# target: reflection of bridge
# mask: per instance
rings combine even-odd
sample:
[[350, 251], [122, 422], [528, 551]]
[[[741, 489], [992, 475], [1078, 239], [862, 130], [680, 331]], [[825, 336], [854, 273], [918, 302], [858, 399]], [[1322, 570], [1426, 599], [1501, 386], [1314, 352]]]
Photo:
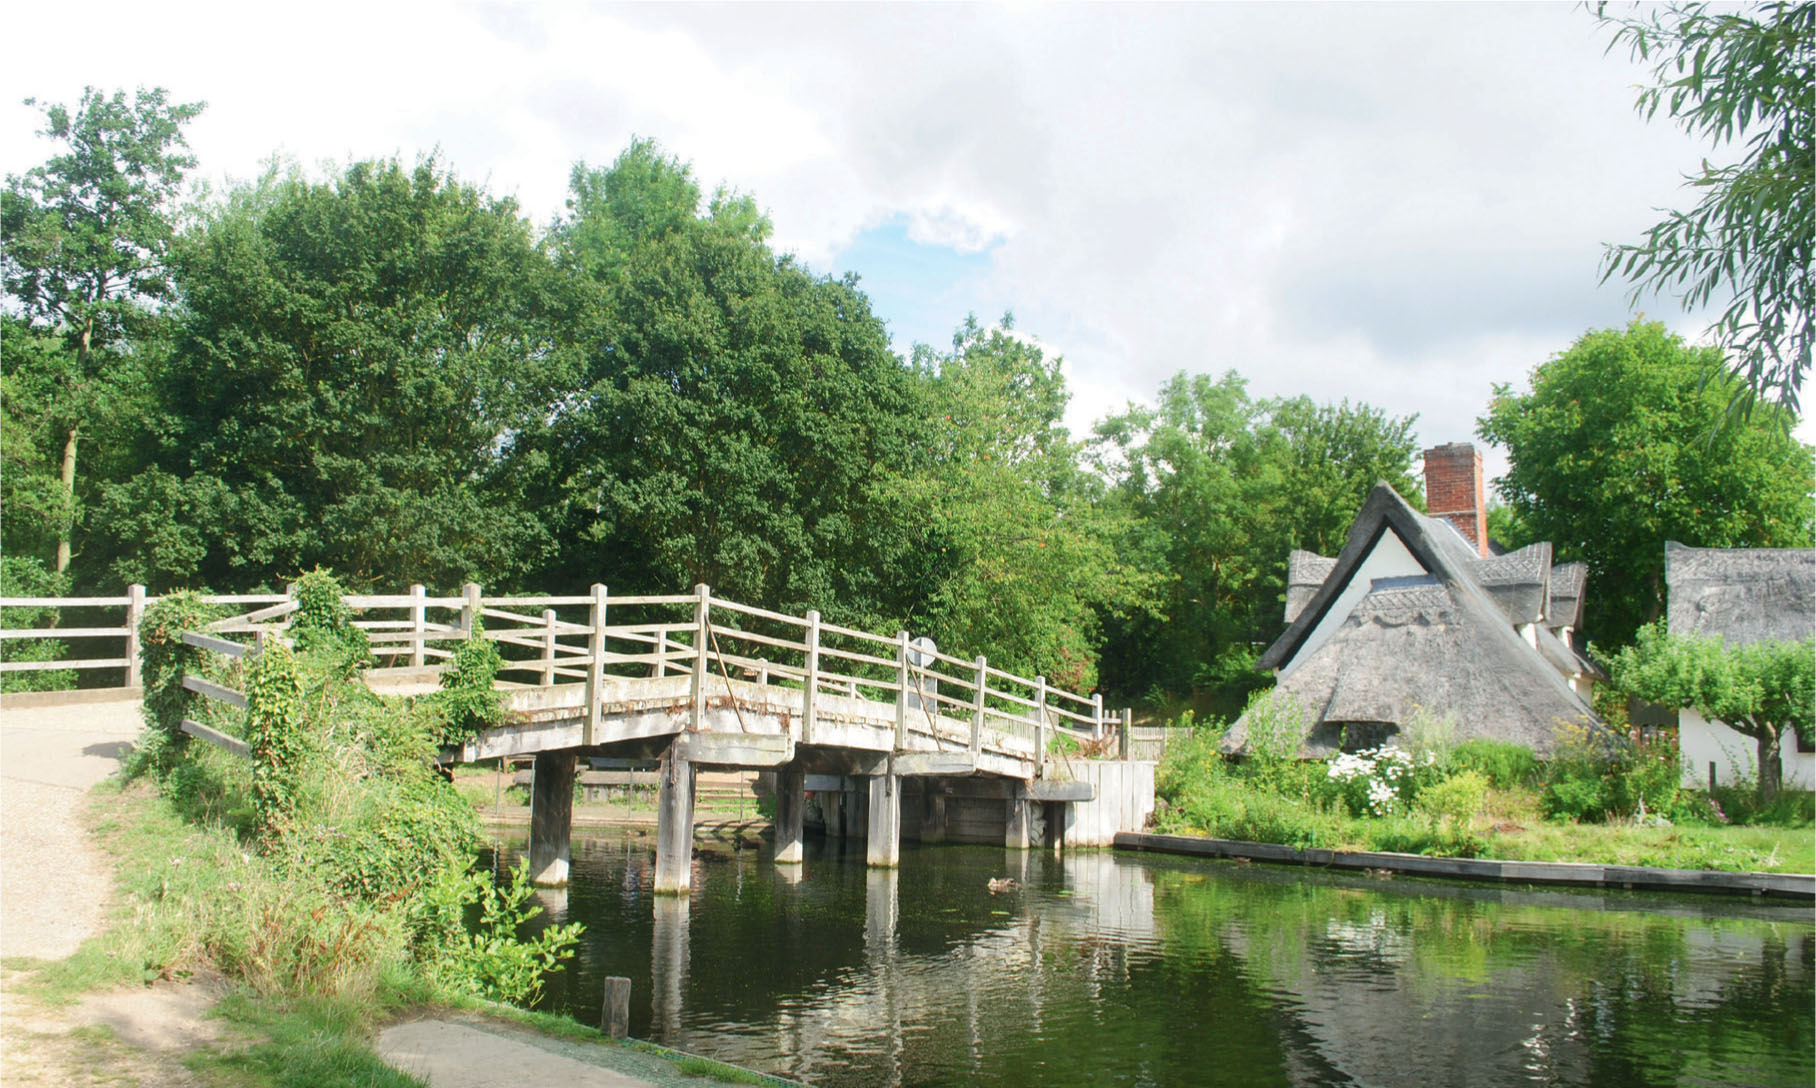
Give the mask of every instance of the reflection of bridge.
[[[866, 834], [868, 864], [888, 869], [898, 864], [905, 796], [919, 802], [906, 823], [925, 839], [978, 837], [980, 806], [999, 822], [1002, 843], [1023, 849], [1033, 844], [1110, 845], [1114, 832], [1138, 828], [1152, 807], [1152, 764], [1128, 762], [1128, 711], [1111, 731], [1100, 696], [1079, 695], [991, 667], [983, 656], [966, 662], [902, 632], [891, 638], [823, 622], [816, 612], [797, 617], [714, 598], [704, 585], [687, 595], [610, 597], [602, 585], [586, 596], [485, 598], [472, 585], [458, 598], [428, 598], [418, 586], [407, 596], [347, 597], [387, 668], [372, 669], [372, 679], [404, 678], [451, 655], [444, 645], [480, 629], [506, 655], [506, 671], [533, 675], [506, 690], [506, 722], [442, 753], [444, 763], [534, 755], [530, 862], [537, 884], [566, 882], [574, 779], [581, 756], [660, 761], [656, 891], [675, 894], [688, 890], [696, 767], [760, 769], [775, 773], [777, 862], [799, 863], [806, 791], [811, 784], [834, 831]], [[212, 624], [207, 634], [185, 636], [191, 644], [237, 657], [254, 650], [233, 635], [276, 636], [267, 626], [297, 609], [289, 597], [273, 597], [268, 607]], [[184, 683], [198, 693], [244, 706], [239, 693], [191, 676]], [[1049, 757], [1056, 746], [1078, 756], [1119, 751], [1120, 760]], [[458, 609], [454, 624], [428, 622], [430, 608]], [[234, 740], [199, 725], [192, 731], [231, 746]], [[402, 619], [372, 618], [387, 609], [406, 611]]]

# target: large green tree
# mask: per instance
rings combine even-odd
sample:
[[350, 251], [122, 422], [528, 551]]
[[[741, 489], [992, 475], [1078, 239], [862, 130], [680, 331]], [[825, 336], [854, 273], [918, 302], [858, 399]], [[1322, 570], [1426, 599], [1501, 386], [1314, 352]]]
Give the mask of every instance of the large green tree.
[[890, 481], [889, 490], [908, 535], [906, 550], [894, 566], [905, 577], [905, 621], [958, 653], [986, 652], [997, 667], [1046, 678], [1073, 691], [1097, 687], [1102, 618], [1148, 614], [1162, 576], [1135, 563], [1131, 546], [1137, 527], [1126, 513], [1105, 505], [1103, 480], [1084, 464], [1082, 445], [1072, 439], [1062, 420], [1069, 397], [1059, 360], [1016, 333], [1008, 315], [987, 329], [972, 317], [956, 332], [950, 353], [917, 346], [915, 360], [930, 426], [918, 457]]
[[17, 510], [34, 522], [51, 521], [55, 570], [65, 572], [72, 561], [80, 446], [84, 435], [135, 413], [142, 390], [145, 328], [172, 293], [166, 262], [181, 185], [193, 163], [181, 129], [203, 109], [201, 103], [171, 104], [162, 88], [106, 95], [90, 87], [73, 111], [62, 104], [45, 107], [43, 135], [60, 145], [59, 153], [21, 175], [9, 175], [0, 197], [0, 281], [23, 326], [8, 323], [9, 338], [31, 341], [5, 353], [7, 426], [35, 433], [26, 442], [55, 442], [58, 486], [55, 503], [46, 503], [31, 463], [45, 458], [17, 448], [7, 467], [27, 470], [29, 485], [9, 488], [8, 498], [27, 502]]
[[182, 239], [171, 260], [185, 302], [171, 357], [157, 377], [163, 412], [153, 464], [109, 489], [95, 517], [119, 545], [110, 560], [112, 577], [164, 586], [198, 582], [225, 589], [267, 584], [318, 565], [332, 567], [353, 585], [456, 584], [465, 578], [508, 579], [546, 546], [538, 524], [500, 499], [492, 484], [502, 446], [546, 409], [548, 374], [560, 353], [549, 332], [556, 311], [554, 274], [512, 201], [490, 197], [427, 161], [412, 168], [394, 161], [359, 162], [328, 182], [273, 176], [233, 194]]
[[1594, 14], [1614, 32], [1610, 49], [1625, 43], [1635, 59], [1652, 65], [1654, 80], [1640, 89], [1637, 110], [1649, 120], [1661, 110], [1686, 131], [1721, 146], [1744, 140], [1739, 161], [1714, 166], [1707, 160], [1686, 182], [1699, 197], [1687, 212], [1673, 211], [1648, 230], [1643, 242], [1609, 247], [1604, 278], [1618, 275], [1634, 284], [1634, 300], [1651, 291], [1676, 295], [1689, 310], [1719, 306], [1714, 332], [1744, 384], [1733, 387], [1737, 394], [1772, 396], [1795, 412], [1800, 388], [1810, 367], [1812, 322], [1816, 317], [1811, 268], [1816, 220], [1816, 3], [1773, 3], [1737, 7], [1690, 2], [1616, 9], [1598, 2]]
[[1330, 555], [1340, 549], [1355, 515], [1374, 482], [1385, 480], [1414, 502], [1421, 500], [1411, 465], [1416, 450], [1411, 417], [1392, 418], [1367, 405], [1318, 405], [1306, 398], [1257, 401], [1249, 396], [1245, 380], [1232, 371], [1221, 377], [1179, 374], [1163, 387], [1154, 407], [1137, 407], [1097, 425], [1101, 461], [1114, 480], [1113, 501], [1141, 523], [1140, 561], [1172, 578], [1161, 617], [1134, 616], [1116, 625], [1106, 653], [1110, 669], [1131, 696], [1206, 692], [1216, 710], [1233, 711], [1262, 679], [1251, 667], [1258, 652], [1282, 630], [1286, 563], [1294, 547]]
[[1607, 661], [1614, 685], [1630, 696], [1672, 708], [1692, 708], [1754, 740], [1757, 748], [1757, 791], [1763, 803], [1778, 793], [1782, 778], [1782, 744], [1785, 731], [1792, 730], [1807, 743], [1816, 738], [1816, 641], [1765, 641], [1730, 647], [1722, 639], [1669, 634], [1662, 622], [1640, 627], [1633, 645], [1624, 647]]
[[901, 534], [875, 482], [912, 455], [919, 414], [912, 374], [888, 347], [886, 331], [853, 281], [816, 276], [767, 244], [771, 226], [749, 198], [722, 191], [707, 201], [685, 165], [640, 141], [607, 168], [576, 167], [568, 213], [548, 240], [572, 290], [572, 365], [563, 371], [558, 393], [510, 447], [511, 473], [525, 505], [547, 519], [557, 547], [543, 573], [549, 583], [580, 586], [597, 581], [655, 592], [683, 590], [697, 582], [754, 604], [787, 609], [817, 608], [850, 622], [897, 614], [885, 557], [898, 553]]
[[1664, 543], [1672, 539], [1696, 547], [1806, 547], [1812, 545], [1812, 493], [1816, 488], [1811, 448], [1788, 437], [1777, 406], [1764, 406], [1749, 419], [1722, 426], [1734, 389], [1718, 348], [1692, 348], [1657, 323], [1635, 322], [1626, 329], [1586, 333], [1567, 351], [1533, 370], [1530, 393], [1518, 394], [1502, 384], [1478, 426], [1479, 436], [1506, 449], [1511, 467], [1495, 486], [1534, 538], [1553, 542], [1560, 560], [1585, 560], [1591, 568], [1584, 631], [1604, 645], [1626, 645], [1640, 626], [1659, 617], [1664, 605]]

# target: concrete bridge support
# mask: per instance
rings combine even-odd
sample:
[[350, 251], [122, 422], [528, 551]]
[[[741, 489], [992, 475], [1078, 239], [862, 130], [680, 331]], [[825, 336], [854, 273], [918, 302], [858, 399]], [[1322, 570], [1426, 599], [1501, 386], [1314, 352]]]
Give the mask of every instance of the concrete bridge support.
[[654, 890], [657, 895], [687, 895], [691, 886], [691, 861], [694, 831], [695, 774], [693, 764], [681, 754], [679, 738], [662, 756], [659, 772], [657, 845]]
[[1004, 802], [1006, 809], [1006, 820], [1004, 844], [1007, 849], [1025, 850], [1030, 847], [1030, 836], [1032, 820], [1032, 803], [1012, 788], [1010, 797]]
[[533, 767], [530, 842], [530, 872], [533, 885], [543, 887], [564, 887], [568, 881], [573, 793], [577, 759], [575, 750], [541, 752], [535, 756]]
[[775, 775], [776, 813], [774, 821], [775, 841], [774, 862], [779, 865], [800, 865], [803, 855], [804, 772], [799, 763], [779, 767]]
[[900, 864], [900, 811], [902, 778], [894, 773], [894, 757], [890, 756], [888, 769], [883, 774], [870, 776], [868, 813], [867, 866], [874, 868], [894, 869]]

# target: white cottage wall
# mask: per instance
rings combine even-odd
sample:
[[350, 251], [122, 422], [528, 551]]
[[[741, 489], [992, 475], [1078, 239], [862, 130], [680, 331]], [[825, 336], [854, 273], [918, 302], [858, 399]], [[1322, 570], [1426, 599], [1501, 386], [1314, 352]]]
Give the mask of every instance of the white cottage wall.
[[[1684, 763], [1683, 786], [1707, 788], [1710, 763], [1715, 763], [1718, 784], [1733, 785], [1741, 775], [1753, 777], [1757, 766], [1757, 742], [1719, 721], [1710, 722], [1693, 710], [1685, 709], [1679, 715], [1679, 754]], [[1781, 740], [1782, 783], [1785, 787], [1806, 790], [1816, 788], [1816, 753], [1798, 752], [1794, 731], [1786, 730]]]
[[1343, 625], [1358, 602], [1370, 591], [1375, 578], [1415, 576], [1430, 573], [1413, 555], [1395, 531], [1389, 527], [1381, 535], [1369, 553], [1357, 567], [1351, 579], [1281, 673], [1286, 676], [1299, 662], [1309, 659], [1323, 643]]

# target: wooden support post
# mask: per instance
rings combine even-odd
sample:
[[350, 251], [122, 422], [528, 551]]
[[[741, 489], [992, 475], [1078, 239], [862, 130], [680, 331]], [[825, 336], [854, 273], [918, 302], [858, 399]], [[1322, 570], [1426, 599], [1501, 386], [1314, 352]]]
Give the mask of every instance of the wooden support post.
[[845, 835], [845, 793], [842, 789], [823, 791], [817, 795], [824, 818], [826, 836], [830, 839], [842, 839]]
[[691, 885], [691, 859], [693, 843], [695, 790], [694, 769], [689, 761], [679, 755], [677, 740], [662, 756], [658, 797], [658, 836], [654, 890], [657, 895], [687, 895]]
[[541, 673], [541, 686], [552, 686], [555, 682], [554, 662], [557, 639], [555, 630], [556, 614], [553, 609], [544, 609], [541, 614], [544, 627], [542, 654], [543, 667]]
[[710, 635], [710, 591], [708, 585], [700, 584], [695, 587], [696, 601], [695, 632], [694, 636], [695, 646], [690, 692], [690, 718], [688, 727], [690, 731], [699, 731], [704, 716], [706, 681]]
[[605, 982], [602, 1010], [601, 1030], [612, 1039], [625, 1039], [628, 1034], [631, 979], [620, 976], [608, 976]]
[[473, 633], [476, 622], [480, 622], [480, 611], [482, 607], [482, 593], [480, 584], [468, 582], [463, 587], [462, 593], [464, 601], [461, 613], [460, 625], [464, 635], [469, 638]]
[[1094, 735], [1099, 739], [1104, 735], [1105, 724], [1102, 693], [1093, 693], [1092, 699]]
[[1032, 803], [1025, 798], [1023, 790], [1011, 787], [1011, 795], [1006, 801], [1005, 848], [1020, 850], [1028, 850], [1030, 843], [1030, 808]]
[[684, 895], [668, 896], [656, 896], [653, 906], [653, 929], [651, 941], [651, 1038], [671, 1038], [681, 1030], [687, 979], [690, 973], [690, 899]]
[[658, 678], [666, 676], [667, 672], [667, 662], [664, 655], [668, 652], [669, 641], [668, 636], [669, 628], [665, 625], [656, 627], [655, 636], [655, 650], [657, 658], [652, 667], [651, 676]]
[[909, 682], [909, 665], [908, 661], [909, 633], [905, 630], [900, 630], [897, 636], [897, 656], [898, 660], [896, 705], [894, 751], [903, 751], [906, 744], [906, 729]]
[[982, 732], [985, 714], [985, 702], [987, 690], [987, 663], [985, 655], [979, 655], [976, 660], [976, 679], [972, 712], [970, 750], [974, 759], [981, 754]]
[[869, 783], [868, 829], [866, 863], [871, 868], [896, 868], [900, 863], [900, 778], [894, 772], [894, 758], [892, 754], [884, 774], [870, 776]]
[[410, 606], [411, 642], [410, 665], [414, 668], [421, 668], [425, 661], [424, 645], [426, 626], [426, 590], [423, 585], [413, 584], [410, 588]]
[[563, 887], [568, 881], [573, 791], [576, 767], [576, 753], [572, 749], [563, 751], [546, 751], [535, 755], [532, 776], [530, 847], [530, 870], [533, 884], [540, 887]]
[[924, 843], [943, 843], [947, 838], [947, 797], [942, 787], [933, 779], [925, 779], [925, 787], [923, 817], [921, 827], [920, 841]]
[[1132, 758], [1132, 708], [1124, 708], [1121, 714], [1119, 746], [1119, 759], [1126, 762]]
[[1035, 725], [1035, 776], [1044, 778], [1046, 765], [1048, 724], [1047, 719], [1047, 684], [1045, 676], [1036, 676], [1035, 681], [1036, 690]]
[[798, 743], [805, 744], [811, 743], [819, 682], [820, 636], [821, 617], [817, 610], [811, 610], [806, 613], [807, 627], [803, 705]]
[[775, 775], [776, 809], [774, 824], [775, 842], [775, 863], [779, 865], [797, 865], [802, 862], [803, 848], [803, 795], [804, 771], [798, 761], [778, 768]]
[[125, 673], [125, 687], [136, 688], [142, 685], [139, 626], [145, 609], [146, 587], [140, 583], [128, 586], [128, 600], [126, 618], [125, 658], [127, 662]]
[[583, 730], [583, 743], [589, 746], [596, 743], [601, 715], [601, 705], [607, 621], [607, 586], [595, 583], [591, 588], [592, 600], [589, 609], [589, 639], [588, 660], [585, 684], [586, 709]]

